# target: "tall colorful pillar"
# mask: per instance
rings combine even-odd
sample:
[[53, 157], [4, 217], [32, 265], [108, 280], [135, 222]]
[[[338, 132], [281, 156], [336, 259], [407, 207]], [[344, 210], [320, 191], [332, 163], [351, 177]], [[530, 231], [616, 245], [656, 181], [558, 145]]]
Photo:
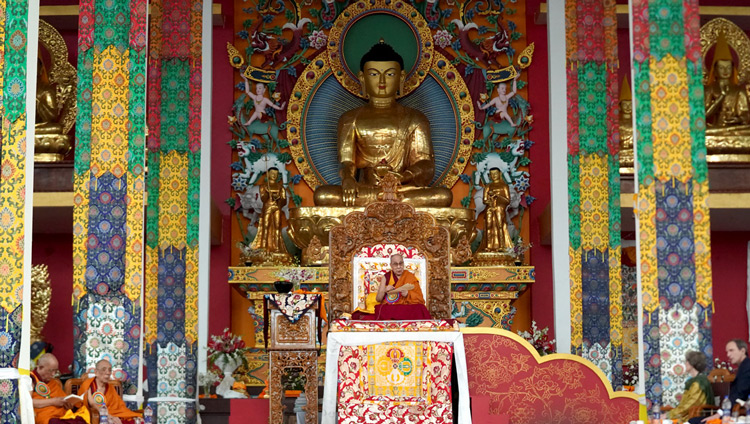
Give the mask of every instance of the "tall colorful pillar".
[[146, 15], [148, 6], [146, 0], [115, 1], [83, 0], [79, 3], [78, 104], [74, 173], [74, 223], [73, 236], [74, 374], [80, 375], [92, 369], [99, 359], [110, 359], [116, 378], [138, 383], [141, 363], [141, 292], [143, 281], [143, 239], [145, 172]]
[[146, 289], [144, 341], [150, 392], [150, 396], [160, 399], [155, 406], [161, 424], [195, 422], [195, 404], [189, 400], [196, 398], [196, 385], [198, 342], [198, 238], [200, 199], [202, 48], [203, 3], [199, 0], [152, 0], [151, 6], [149, 54], [148, 113], [149, 132], [147, 157], [149, 169], [147, 184], [149, 202], [146, 221]]
[[615, 0], [567, 0], [566, 5], [566, 25], [568, 105], [568, 184], [571, 324], [571, 352], [582, 356], [600, 367], [616, 388], [622, 386], [622, 338], [620, 201], [618, 111], [618, 70]]
[[712, 312], [709, 209], [707, 203], [709, 189], [708, 185], [705, 140], [705, 117], [699, 25], [698, 0], [633, 0], [632, 5], [632, 50], [636, 132], [635, 140], [637, 184], [636, 212], [639, 249], [639, 267], [643, 314], [643, 344], [646, 397], [652, 402], [676, 404], [676, 396], [682, 392], [685, 376], [682, 367], [687, 350], [701, 350], [711, 359], [712, 355], [710, 323]]
[[[19, 405], [30, 407], [28, 376], [28, 358], [21, 358], [22, 353], [28, 356], [28, 350], [21, 347], [29, 344], [28, 329], [23, 335], [24, 315], [28, 317], [28, 310], [24, 314], [24, 304], [29, 305], [30, 289], [25, 282], [30, 282], [30, 241], [26, 241], [27, 228], [31, 218], [27, 204], [33, 190], [29, 182], [30, 167], [33, 163], [33, 130], [30, 134], [31, 145], [27, 136], [27, 72], [29, 24], [29, 3], [25, 0], [0, 0], [2, 11], [0, 15], [0, 144], [0, 374], [0, 424], [20, 424]], [[20, 402], [21, 396], [26, 396], [27, 402]], [[30, 416], [33, 421], [33, 408]], [[30, 419], [27, 413], [25, 420]]]

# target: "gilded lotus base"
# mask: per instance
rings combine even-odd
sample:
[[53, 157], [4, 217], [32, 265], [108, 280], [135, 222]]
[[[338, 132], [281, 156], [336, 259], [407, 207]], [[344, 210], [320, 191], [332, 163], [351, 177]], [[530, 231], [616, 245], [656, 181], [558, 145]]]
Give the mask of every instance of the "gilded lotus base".
[[280, 266], [291, 265], [293, 262], [292, 257], [286, 253], [271, 253], [259, 250], [249, 255], [241, 255], [240, 260], [249, 266]]
[[472, 266], [498, 266], [511, 265], [514, 263], [515, 257], [511, 254], [503, 252], [489, 252], [486, 251], [482, 252], [476, 252], [472, 260]]
[[[310, 265], [324, 265], [328, 263], [327, 248], [329, 244], [329, 232], [332, 227], [341, 224], [345, 216], [351, 212], [364, 210], [364, 207], [303, 207], [289, 209], [289, 228], [288, 233], [293, 242], [302, 250], [302, 263]], [[429, 213], [436, 219], [437, 224], [449, 230], [451, 247], [455, 247], [462, 236], [466, 236], [470, 244], [476, 238], [477, 232], [473, 209], [463, 208], [449, 208], [417, 207], [416, 211]], [[306, 257], [306, 250], [315, 236], [326, 251], [323, 258], [318, 254], [314, 259]]]
[[34, 156], [35, 162], [57, 162], [62, 161], [67, 154], [72, 148], [69, 135], [59, 134], [39, 134], [35, 136], [35, 154]]

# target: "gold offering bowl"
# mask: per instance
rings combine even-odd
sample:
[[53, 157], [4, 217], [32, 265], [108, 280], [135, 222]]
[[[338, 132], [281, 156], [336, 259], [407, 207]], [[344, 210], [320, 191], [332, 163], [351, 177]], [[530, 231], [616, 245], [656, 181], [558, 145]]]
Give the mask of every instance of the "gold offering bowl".
[[[364, 207], [303, 207], [289, 209], [289, 235], [292, 240], [303, 251], [302, 264], [313, 264], [320, 265], [328, 261], [306, 261], [304, 250], [310, 243], [313, 237], [317, 237], [326, 253], [329, 245], [329, 232], [332, 227], [341, 224], [345, 216], [351, 212], [364, 210]], [[430, 213], [436, 220], [439, 225], [449, 230], [451, 246], [455, 247], [462, 236], [466, 236], [470, 243], [476, 238], [477, 232], [473, 209], [461, 208], [417, 207], [416, 211]]]

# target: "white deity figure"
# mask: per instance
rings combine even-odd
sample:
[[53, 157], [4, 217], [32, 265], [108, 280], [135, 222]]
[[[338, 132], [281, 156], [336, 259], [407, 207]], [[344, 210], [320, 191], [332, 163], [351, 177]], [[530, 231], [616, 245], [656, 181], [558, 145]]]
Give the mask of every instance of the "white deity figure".
[[255, 93], [252, 93], [250, 89], [250, 84], [247, 78], [243, 74], [242, 76], [245, 82], [244, 86], [245, 88], [245, 92], [249, 98], [253, 100], [254, 104], [254, 110], [252, 114], [244, 124], [244, 125], [249, 126], [253, 121], [261, 119], [262, 116], [265, 112], [265, 107], [270, 107], [276, 110], [282, 110], [287, 102], [283, 102], [280, 106], [276, 104], [269, 99], [265, 97], [266, 87], [263, 83], [257, 83]]
[[513, 121], [508, 111], [509, 101], [517, 92], [517, 81], [521, 73], [517, 73], [513, 81], [512, 91], [506, 94], [507, 90], [507, 84], [499, 84], [497, 88], [497, 96], [493, 98], [486, 104], [482, 105], [480, 101], [477, 101], [478, 106], [481, 110], [485, 110], [493, 105], [496, 109], [496, 113], [499, 114], [500, 118], [508, 121], [512, 127], [518, 126]]

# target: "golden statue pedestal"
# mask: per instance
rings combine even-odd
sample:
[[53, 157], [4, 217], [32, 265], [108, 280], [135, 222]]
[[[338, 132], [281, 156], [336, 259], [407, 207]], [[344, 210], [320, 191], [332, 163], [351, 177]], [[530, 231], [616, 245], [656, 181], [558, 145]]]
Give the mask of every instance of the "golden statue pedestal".
[[[288, 234], [297, 246], [303, 250], [301, 261], [302, 266], [327, 265], [328, 259], [329, 231], [333, 226], [341, 224], [345, 216], [351, 212], [364, 210], [364, 207], [302, 207], [289, 209]], [[430, 213], [436, 220], [439, 225], [449, 230], [451, 247], [456, 247], [462, 236], [466, 236], [468, 241], [472, 242], [477, 234], [473, 209], [460, 208], [416, 207], [416, 211]]]
[[35, 137], [34, 158], [35, 162], [58, 162], [63, 160], [65, 156], [69, 153], [72, 147], [71, 142], [71, 136], [66, 134], [37, 134]]
[[515, 256], [512, 254], [504, 252], [492, 252], [485, 251], [481, 252], [476, 252], [473, 257], [471, 264], [475, 266], [498, 266], [513, 265], [515, 261]]

